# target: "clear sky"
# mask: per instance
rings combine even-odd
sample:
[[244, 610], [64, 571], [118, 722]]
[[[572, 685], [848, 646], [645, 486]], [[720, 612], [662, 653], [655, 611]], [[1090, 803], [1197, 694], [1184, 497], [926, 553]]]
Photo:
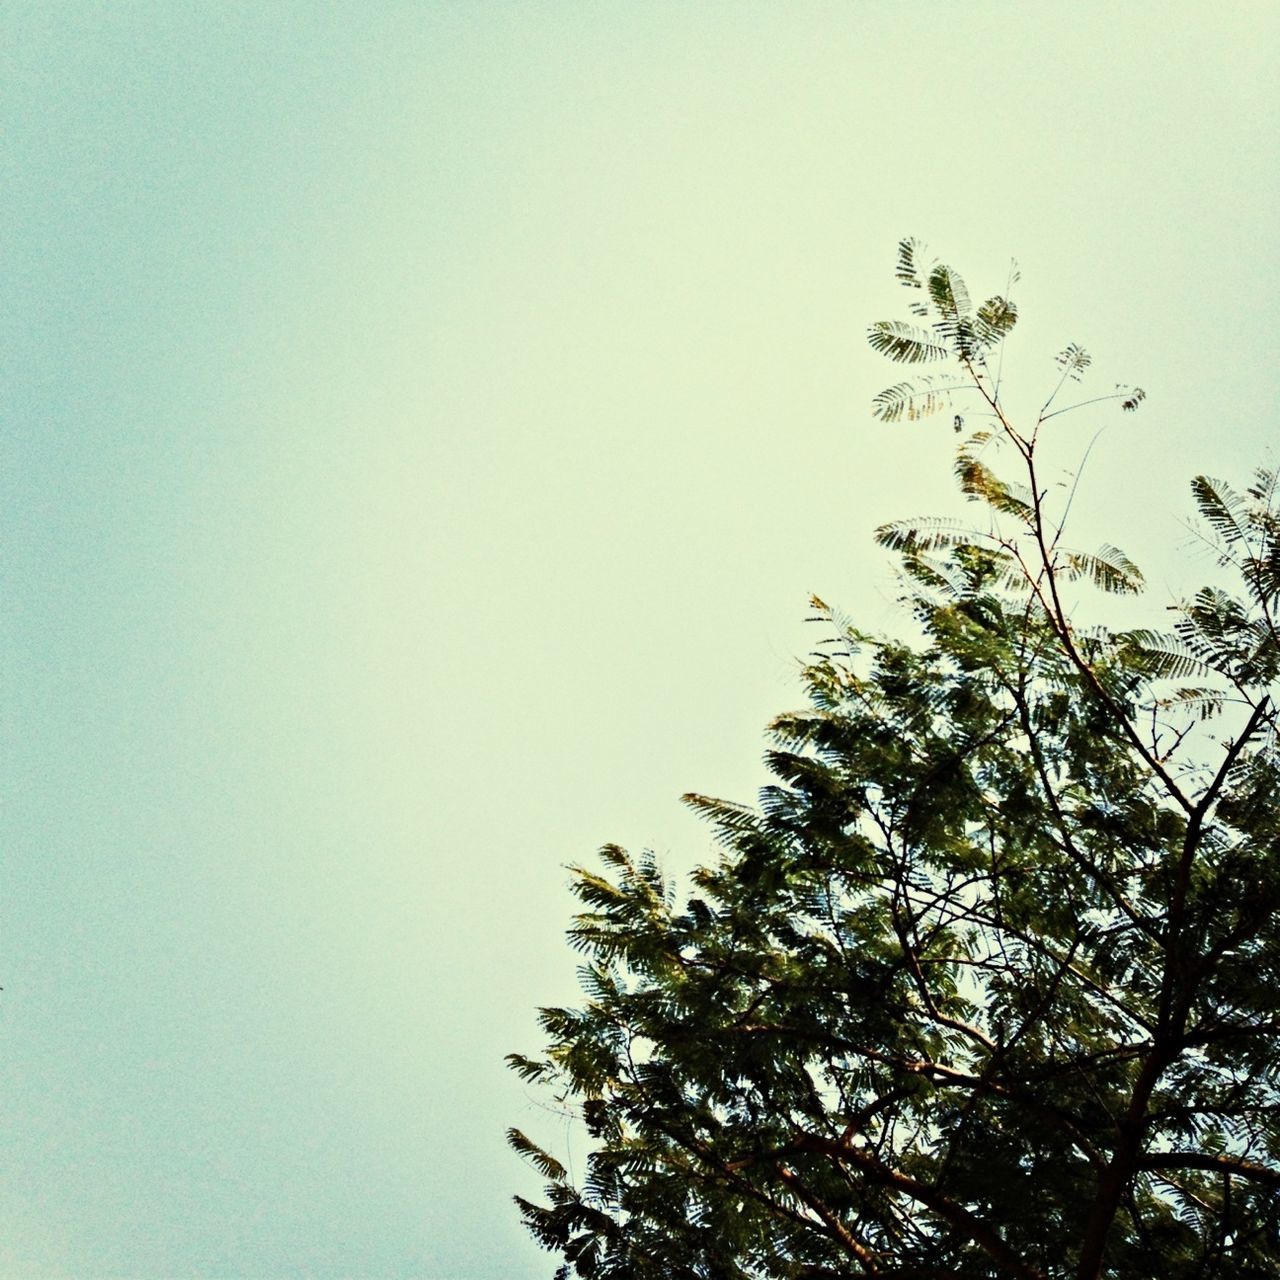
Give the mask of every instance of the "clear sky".
[[1060, 419], [1064, 462], [1105, 422], [1077, 509], [1083, 539], [1119, 541], [1147, 570], [1160, 605], [1201, 571], [1179, 522], [1193, 472], [1241, 477], [1276, 444], [1278, 7], [1269, 3], [670, 3], [9, 0], [0, 16], [0, 325], [3, 329], [0, 858], [0, 1273], [7, 1277], [423, 1277], [433, 1280], [548, 1277], [554, 1263], [524, 1238], [508, 1197], [537, 1187], [501, 1141], [509, 1123], [554, 1142], [560, 1126], [501, 1065], [504, 1052], [539, 1048], [533, 1009], [574, 993], [564, 867], [609, 840], [660, 850], [674, 871], [710, 857], [707, 832], [677, 804], [686, 789], [750, 799], [760, 782], [764, 723], [799, 700], [795, 660], [813, 644], [804, 602], [815, 590], [873, 628], [892, 624], [894, 585], [869, 533], [883, 519], [952, 509], [946, 422], [884, 427], [869, 419], [869, 397], [898, 373], [865, 350], [865, 325], [903, 311], [891, 278], [896, 240], [921, 235], [986, 295], [1019, 258], [1023, 320], [1007, 357], [1035, 384], [1071, 340], [1094, 351], [1097, 387], [1133, 380], [1150, 394], [1139, 415]]

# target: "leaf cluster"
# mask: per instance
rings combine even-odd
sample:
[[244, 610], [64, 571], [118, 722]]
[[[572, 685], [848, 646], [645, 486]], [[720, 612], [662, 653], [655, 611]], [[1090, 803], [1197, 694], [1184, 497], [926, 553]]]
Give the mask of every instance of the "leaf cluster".
[[[1012, 303], [997, 295], [975, 310], [960, 276], [903, 240], [896, 269], [919, 325], [873, 325], [871, 347], [904, 364], [951, 359], [997, 424], [960, 444], [955, 477], [987, 524], [933, 518], [887, 524], [876, 536], [899, 559], [918, 642], [865, 634], [815, 598], [824, 640], [803, 671], [808, 705], [774, 721], [767, 760], [774, 779], [754, 807], [692, 794], [685, 800], [715, 827], [720, 855], [680, 894], [652, 857], [606, 846], [601, 871], [573, 868], [580, 908], [569, 937], [583, 957], [581, 1006], [543, 1009], [544, 1054], [511, 1057], [512, 1067], [575, 1108], [593, 1144], [581, 1182], [520, 1131], [509, 1141], [547, 1180], [544, 1202], [518, 1201], [533, 1236], [563, 1259], [558, 1274], [614, 1280], [806, 1280], [859, 1274], [894, 1280], [1152, 1280], [1260, 1280], [1280, 1270], [1280, 783], [1274, 712], [1280, 668], [1280, 523], [1275, 472], [1259, 472], [1245, 493], [1200, 476], [1192, 489], [1208, 538], [1242, 586], [1197, 592], [1169, 632], [1078, 628], [1063, 601], [1070, 583], [1121, 593], [1141, 590], [1141, 573], [1118, 548], [1071, 551], [1036, 474], [1035, 444], [1053, 398], [1026, 432], [1007, 420], [988, 358], [1017, 318]], [[1019, 481], [998, 479], [987, 455], [1001, 444], [1023, 467]], [[1072, 346], [1058, 360], [1066, 381], [1084, 372], [1089, 358]], [[915, 391], [896, 400], [906, 418], [923, 403]]]

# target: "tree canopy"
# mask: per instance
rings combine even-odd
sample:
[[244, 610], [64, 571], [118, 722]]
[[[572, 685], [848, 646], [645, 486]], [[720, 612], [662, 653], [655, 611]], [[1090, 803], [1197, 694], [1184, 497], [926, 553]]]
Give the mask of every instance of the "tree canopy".
[[592, 1146], [581, 1181], [520, 1131], [509, 1139], [546, 1177], [545, 1202], [517, 1201], [535, 1238], [562, 1258], [558, 1275], [643, 1280], [806, 1280], [863, 1275], [890, 1280], [1176, 1280], [1274, 1277], [1280, 1269], [1280, 801], [1276, 702], [1280, 673], [1280, 475], [1261, 469], [1242, 487], [1200, 475], [1191, 484], [1201, 534], [1221, 566], [1160, 631], [1084, 624], [1086, 592], [1138, 593], [1143, 576], [1116, 546], [1077, 547], [1068, 540], [1066, 508], [1041, 473], [1041, 445], [1059, 416], [1087, 405], [1136, 410], [1144, 392], [1127, 386], [1063, 404], [1091, 362], [1076, 344], [1059, 353], [1050, 395], [1031, 421], [1016, 421], [1002, 397], [1001, 346], [1018, 319], [1011, 296], [972, 303], [960, 274], [905, 239], [896, 259], [911, 318], [872, 324], [869, 345], [895, 363], [939, 367], [876, 395], [872, 412], [888, 424], [940, 415], [959, 435], [954, 474], [977, 519], [920, 518], [882, 526], [876, 539], [900, 560], [911, 639], [870, 635], [815, 598], [826, 639], [803, 671], [809, 706], [774, 721], [767, 761], [775, 778], [753, 806], [688, 795], [717, 830], [720, 856], [679, 893], [652, 856], [606, 846], [601, 869], [572, 869], [581, 907], [568, 936], [584, 957], [580, 1007], [543, 1009], [544, 1054], [510, 1057], [515, 1070], [579, 1116]]

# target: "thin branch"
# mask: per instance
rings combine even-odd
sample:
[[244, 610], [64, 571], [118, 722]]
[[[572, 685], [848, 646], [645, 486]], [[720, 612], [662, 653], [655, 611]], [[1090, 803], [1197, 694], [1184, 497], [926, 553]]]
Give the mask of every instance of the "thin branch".
[[1127, 390], [1120, 391], [1082, 401], [1045, 415], [1041, 416], [1039, 423], [1047, 422], [1053, 418], [1093, 404], [1118, 399], [1126, 399], [1134, 392]]
[[1260, 1164], [1227, 1154], [1185, 1151], [1181, 1152], [1157, 1152], [1140, 1157], [1137, 1162], [1138, 1169], [1155, 1171], [1188, 1168], [1221, 1173], [1280, 1188], [1280, 1169]]
[[796, 1145], [854, 1164], [869, 1178], [903, 1194], [930, 1210], [950, 1226], [970, 1239], [990, 1257], [1002, 1271], [1021, 1280], [1047, 1280], [1045, 1273], [1024, 1260], [984, 1221], [937, 1189], [886, 1165], [868, 1153], [855, 1146], [812, 1135]]

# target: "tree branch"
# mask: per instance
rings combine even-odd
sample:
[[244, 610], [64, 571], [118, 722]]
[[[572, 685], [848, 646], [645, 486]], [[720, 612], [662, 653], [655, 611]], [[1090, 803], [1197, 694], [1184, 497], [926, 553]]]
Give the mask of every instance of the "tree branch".
[[1137, 1169], [1156, 1171], [1189, 1168], [1238, 1176], [1280, 1189], [1280, 1169], [1258, 1164], [1233, 1155], [1185, 1151], [1181, 1152], [1157, 1152], [1138, 1157]]
[[802, 1140], [803, 1147], [855, 1165], [868, 1177], [907, 1196], [927, 1208], [953, 1228], [974, 1242], [1007, 1274], [1023, 1280], [1048, 1280], [1044, 1273], [1021, 1258], [992, 1228], [964, 1207], [936, 1189], [884, 1164], [873, 1156], [851, 1144], [812, 1135]]

